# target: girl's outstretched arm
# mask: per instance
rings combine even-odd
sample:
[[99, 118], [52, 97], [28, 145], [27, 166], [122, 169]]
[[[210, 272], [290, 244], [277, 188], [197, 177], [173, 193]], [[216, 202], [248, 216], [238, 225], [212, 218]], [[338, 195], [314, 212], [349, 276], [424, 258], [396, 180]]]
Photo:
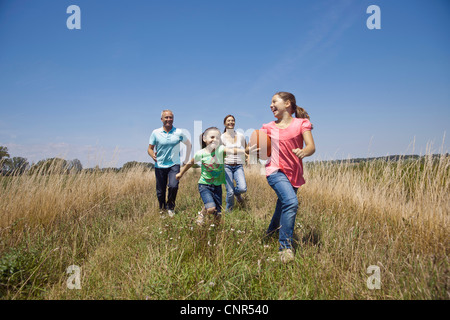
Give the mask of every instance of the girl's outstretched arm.
[[176, 179], [179, 180], [181, 179], [185, 172], [193, 166], [194, 162], [194, 158], [193, 158], [184, 166], [183, 166], [178, 174], [176, 174]]

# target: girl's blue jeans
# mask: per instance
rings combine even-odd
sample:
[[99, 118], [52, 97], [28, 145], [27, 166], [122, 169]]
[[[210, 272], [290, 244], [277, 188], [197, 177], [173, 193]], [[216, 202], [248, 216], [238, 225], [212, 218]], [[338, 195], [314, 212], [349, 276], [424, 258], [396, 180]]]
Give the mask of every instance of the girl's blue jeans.
[[220, 213], [222, 208], [222, 185], [216, 185], [198, 184], [198, 189], [202, 200], [206, 209], [212, 208], [215, 207], [217, 211], [217, 213]]
[[279, 236], [280, 250], [292, 248], [293, 235], [298, 205], [297, 192], [297, 188], [294, 188], [284, 173], [279, 171], [268, 176], [267, 181], [277, 194], [278, 198], [273, 216], [267, 231], [267, 234], [271, 234], [274, 232], [279, 231]]
[[[226, 182], [226, 210], [231, 211], [234, 205], [234, 196], [247, 192], [247, 188], [244, 171], [243, 165], [238, 165], [234, 166], [225, 164]], [[236, 181], [236, 186], [234, 186], [234, 181]]]

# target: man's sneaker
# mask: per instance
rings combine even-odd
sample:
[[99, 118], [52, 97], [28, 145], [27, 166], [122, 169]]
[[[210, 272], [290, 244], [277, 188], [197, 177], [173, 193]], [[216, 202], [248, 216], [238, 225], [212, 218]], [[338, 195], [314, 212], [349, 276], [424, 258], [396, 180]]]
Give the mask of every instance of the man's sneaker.
[[198, 212], [198, 215], [196, 221], [197, 225], [202, 225], [204, 222], [204, 215], [200, 212]]
[[278, 252], [281, 262], [286, 263], [292, 262], [294, 259], [294, 254], [292, 250], [290, 249], [285, 249]]
[[168, 212], [169, 217], [171, 217], [171, 218], [175, 216], [175, 212], [173, 210], [169, 209]]

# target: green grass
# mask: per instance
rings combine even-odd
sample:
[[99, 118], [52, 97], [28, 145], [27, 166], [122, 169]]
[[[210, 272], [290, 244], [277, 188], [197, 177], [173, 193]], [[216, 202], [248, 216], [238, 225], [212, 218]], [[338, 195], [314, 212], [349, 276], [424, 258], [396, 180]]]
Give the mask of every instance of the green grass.
[[[151, 174], [147, 185], [139, 172], [124, 175], [108, 174], [103, 191], [95, 189], [101, 196], [81, 210], [71, 205], [66, 211], [43, 223], [36, 223], [16, 213], [16, 220], [1, 229], [0, 256], [0, 296], [4, 299], [231, 299], [449, 299], [448, 227], [444, 220], [413, 220], [397, 215], [394, 206], [392, 212], [378, 211], [370, 203], [362, 206], [352, 194], [332, 196], [327, 192], [326, 168], [310, 169], [307, 185], [299, 191], [300, 206], [296, 222], [297, 251], [293, 263], [282, 265], [277, 256], [278, 242], [276, 238], [263, 238], [263, 234], [270, 221], [276, 198], [264, 177], [250, 170], [246, 172], [248, 185], [247, 206], [225, 214], [220, 224], [210, 220], [202, 226], [195, 225], [196, 215], [202, 204], [195, 185], [199, 175], [193, 171], [182, 179], [177, 200], [177, 215], [173, 218], [160, 218]], [[74, 264], [81, 268], [81, 290], [68, 290], [66, 268]], [[368, 277], [367, 268], [372, 265], [380, 267], [381, 290], [369, 290], [366, 284]], [[347, 167], [339, 169], [339, 164], [330, 176], [340, 175], [339, 179], [344, 181], [347, 173], [353, 174], [356, 170]], [[72, 186], [67, 183], [52, 196], [57, 198], [68, 197], [66, 189]], [[113, 186], [127, 184], [118, 191]], [[86, 175], [86, 180], [91, 186], [92, 180]], [[383, 171], [393, 170], [385, 167]]]

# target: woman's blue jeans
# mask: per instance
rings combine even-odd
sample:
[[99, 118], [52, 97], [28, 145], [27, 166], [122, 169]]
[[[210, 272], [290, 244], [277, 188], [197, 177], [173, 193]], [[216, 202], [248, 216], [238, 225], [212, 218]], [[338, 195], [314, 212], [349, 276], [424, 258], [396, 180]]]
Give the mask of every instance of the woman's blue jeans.
[[267, 234], [271, 234], [274, 232], [279, 231], [279, 236], [280, 250], [292, 248], [293, 235], [297, 211], [298, 207], [297, 188], [294, 188], [284, 173], [279, 171], [268, 176], [267, 181], [277, 194], [278, 198], [273, 216], [267, 231]]
[[[234, 166], [225, 164], [226, 182], [226, 210], [231, 211], [234, 205], [234, 196], [247, 192], [247, 188], [244, 171], [243, 165], [238, 165]], [[234, 181], [236, 181], [236, 186], [234, 186]]]

